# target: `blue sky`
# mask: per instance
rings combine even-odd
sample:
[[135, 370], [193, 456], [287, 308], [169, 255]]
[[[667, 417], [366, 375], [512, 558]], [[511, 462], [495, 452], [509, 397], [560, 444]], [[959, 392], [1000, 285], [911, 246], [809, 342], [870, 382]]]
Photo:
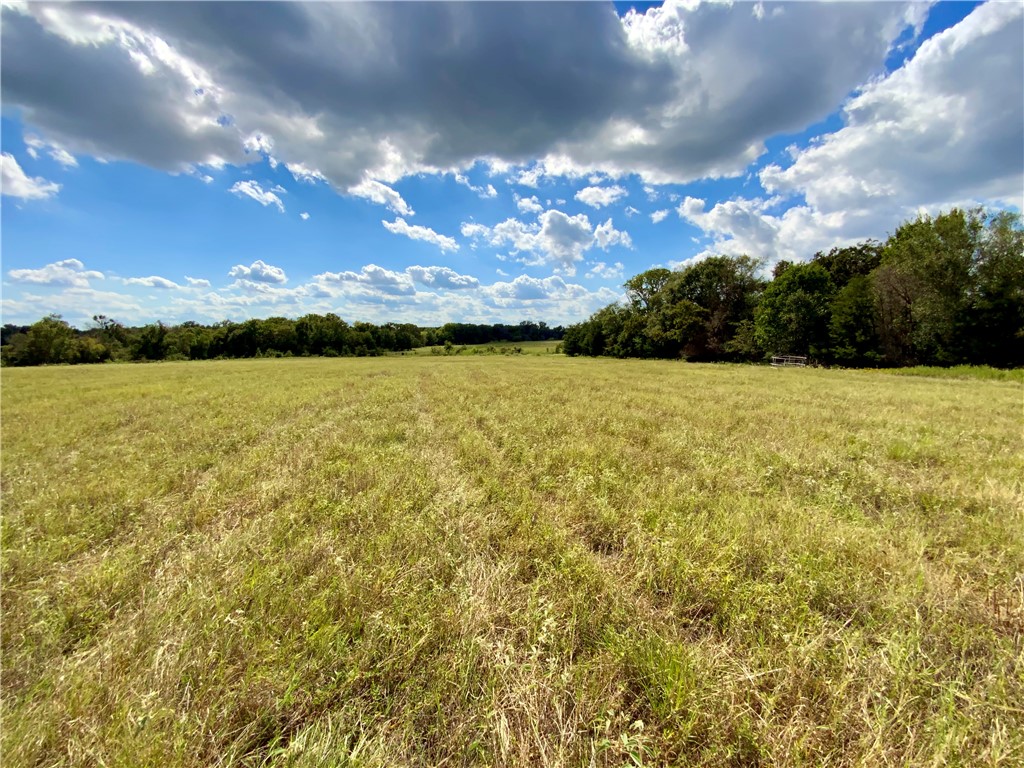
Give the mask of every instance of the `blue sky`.
[[717, 253], [748, 253], [770, 268], [778, 259], [805, 260], [821, 248], [885, 235], [914, 214], [973, 204], [1020, 208], [1024, 176], [1024, 14], [1021, 3], [672, 3], [635, 6], [620, 3], [218, 4], [163, 3], [49, 6], [10, 2], [3, 9], [2, 252], [4, 322], [28, 323], [52, 311], [83, 327], [97, 313], [129, 323], [203, 321], [334, 311], [348, 320], [416, 322], [575, 322], [620, 297], [624, 278], [655, 265], [675, 267]]

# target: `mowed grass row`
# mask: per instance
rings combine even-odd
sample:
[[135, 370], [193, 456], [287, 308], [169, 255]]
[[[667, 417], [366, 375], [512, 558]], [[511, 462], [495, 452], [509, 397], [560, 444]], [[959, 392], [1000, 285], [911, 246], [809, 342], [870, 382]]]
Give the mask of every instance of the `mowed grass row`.
[[1020, 382], [947, 380], [868, 373], [545, 357], [298, 359], [5, 370], [3, 376], [2, 764], [6, 765], [571, 766], [671, 765], [1020, 765], [1024, 759], [1024, 459], [1020, 450], [1024, 393]]

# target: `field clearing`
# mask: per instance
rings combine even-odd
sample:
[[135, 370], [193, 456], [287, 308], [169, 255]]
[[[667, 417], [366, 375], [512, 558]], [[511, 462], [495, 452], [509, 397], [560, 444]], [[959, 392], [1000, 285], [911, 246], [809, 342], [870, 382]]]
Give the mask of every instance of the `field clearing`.
[[[518, 342], [502, 341], [483, 344], [453, 345], [452, 351], [460, 350], [459, 355], [504, 354], [510, 354], [516, 349], [521, 350], [515, 354], [530, 355], [554, 354], [561, 345], [561, 340], [549, 340], [547, 341], [528, 341]], [[404, 352], [391, 354], [406, 355], [439, 355], [445, 352], [445, 346], [425, 346]]]
[[939, 379], [864, 372], [565, 358], [555, 355], [289, 359], [3, 370], [2, 765], [574, 766], [699, 765], [1021, 765], [1024, 761], [1024, 389], [1019, 381]]

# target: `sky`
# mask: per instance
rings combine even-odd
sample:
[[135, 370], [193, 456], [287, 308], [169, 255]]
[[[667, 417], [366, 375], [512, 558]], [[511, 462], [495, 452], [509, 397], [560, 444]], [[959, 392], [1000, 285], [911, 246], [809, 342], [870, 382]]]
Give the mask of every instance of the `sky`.
[[51, 312], [82, 328], [98, 313], [128, 324], [220, 321], [333, 312], [350, 321], [418, 323], [545, 321], [552, 325], [577, 322], [622, 296], [624, 279], [655, 266], [678, 268], [715, 254], [749, 254], [768, 272], [778, 260], [805, 261], [820, 250], [887, 235], [909, 217], [972, 205], [1020, 210], [1024, 193], [1024, 2], [953, 3], [675, 2], [636, 5], [627, 3], [346, 3], [140, 2], [51, 4], [3, 0], [0, 57], [2, 317], [5, 323], [30, 323]]

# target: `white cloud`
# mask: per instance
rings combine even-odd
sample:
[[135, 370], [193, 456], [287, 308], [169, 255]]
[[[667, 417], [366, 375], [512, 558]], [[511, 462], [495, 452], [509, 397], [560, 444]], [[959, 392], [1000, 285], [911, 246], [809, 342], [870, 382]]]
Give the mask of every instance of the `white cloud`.
[[[843, 107], [844, 127], [813, 142], [808, 148], [791, 150], [792, 163], [786, 168], [770, 164], [759, 173], [761, 184], [774, 197], [724, 201], [705, 211], [705, 201], [688, 197], [677, 207], [680, 216], [704, 231], [714, 242], [705, 252], [746, 253], [771, 263], [780, 259], [805, 260], [818, 250], [881, 236], [914, 214], [982, 203], [1021, 206], [1024, 189], [1024, 100], [1019, 72], [1024, 71], [1024, 6], [1012, 3], [991, 3], [978, 7], [960, 23], [923, 43], [911, 60], [890, 75], [870, 82]], [[778, 213], [791, 198], [804, 200]]]
[[658, 210], [651, 213], [650, 216], [651, 221], [656, 224], [661, 222], [667, 217], [670, 212], [669, 209], [661, 209], [663, 210]]
[[283, 284], [287, 282], [287, 277], [283, 269], [267, 264], [261, 260], [256, 260], [250, 266], [238, 265], [232, 267], [228, 274], [231, 277], [263, 283]]
[[463, 222], [460, 227], [460, 231], [463, 236], [468, 238], [485, 237], [490, 234], [490, 228], [484, 225], [474, 222]]
[[442, 252], [459, 250], [459, 246], [454, 238], [440, 234], [425, 226], [409, 225], [403, 218], [399, 217], [394, 222], [382, 221], [383, 226], [392, 233], [403, 235], [414, 240], [420, 240], [438, 246]]
[[37, 136], [29, 134], [24, 137], [27, 152], [33, 159], [37, 158], [40, 150], [48, 151], [51, 158], [66, 168], [78, 167], [78, 160], [65, 149], [57, 144], [49, 143]]
[[246, 153], [258, 153], [266, 156], [270, 156], [273, 150], [273, 139], [259, 132], [257, 132], [244, 139], [242, 143], [243, 149]]
[[286, 168], [292, 175], [295, 180], [306, 183], [314, 184], [320, 181], [326, 181], [326, 177], [319, 171], [308, 167], [303, 163], [297, 162], [295, 163], [287, 163]]
[[624, 274], [624, 265], [620, 262], [616, 262], [612, 265], [608, 265], [604, 262], [599, 261], [593, 264], [591, 268], [585, 275], [586, 278], [617, 279], [621, 279]]
[[386, 294], [408, 294], [414, 292], [413, 278], [408, 273], [392, 271], [374, 264], [363, 266], [359, 272], [348, 271], [332, 273], [326, 272], [315, 276], [315, 280], [321, 284], [343, 286], [350, 284], [367, 287]]
[[261, 301], [274, 304], [289, 303], [296, 303], [307, 290], [304, 286], [289, 288], [268, 281], [250, 274], [249, 276], [240, 276], [227, 288], [221, 289], [221, 293], [226, 293], [233, 289], [240, 290], [244, 294], [257, 297]]
[[993, 200], [1020, 206], [1024, 189], [1024, 89], [1020, 75], [1024, 68], [1024, 4], [996, 2], [979, 7], [960, 23], [924, 42], [909, 63], [887, 77], [868, 84], [843, 107], [845, 126], [795, 154], [793, 163], [786, 170], [772, 164], [761, 171], [760, 180], [768, 192], [802, 195], [813, 209], [830, 212], [943, 205], [968, 199]]
[[189, 277], [190, 276], [186, 276], [186, 281], [189, 286], [198, 288], [201, 287], [210, 287], [211, 285], [210, 281], [206, 279]]
[[497, 196], [497, 191], [491, 183], [484, 186], [474, 186], [467, 177], [460, 173], [455, 173], [454, 177], [457, 183], [466, 187], [477, 194], [482, 199], [489, 199]]
[[136, 297], [112, 291], [101, 291], [82, 286], [66, 288], [58, 293], [46, 295], [24, 294], [17, 298], [5, 297], [2, 302], [3, 317], [6, 322], [31, 323], [50, 313], [61, 314], [66, 321], [83, 328], [98, 311], [126, 322], [150, 322], [161, 316], [146, 311]]
[[575, 274], [577, 261], [582, 260], [582, 254], [594, 244], [594, 238], [590, 223], [586, 216], [581, 214], [571, 217], [559, 211], [549, 210], [540, 215], [536, 224], [527, 225], [515, 219], [509, 219], [496, 225], [489, 233], [489, 242], [494, 246], [511, 245], [514, 256], [522, 252], [533, 254], [534, 259], [521, 259], [526, 263], [535, 265], [546, 264], [552, 265], [556, 271], [571, 275]]
[[276, 205], [280, 212], [284, 212], [285, 210], [283, 202], [273, 191], [265, 190], [256, 182], [252, 180], [237, 181], [228, 191], [240, 197], [248, 197], [256, 201], [265, 207], [269, 205]]
[[511, 218], [491, 227], [472, 222], [463, 223], [461, 229], [463, 237], [481, 239], [495, 247], [510, 246], [512, 259], [531, 266], [550, 265], [558, 273], [575, 275], [577, 263], [582, 260], [584, 252], [596, 245], [606, 250], [613, 245], [633, 246], [629, 235], [614, 228], [610, 219], [594, 229], [585, 214], [570, 216], [558, 210], [547, 210], [539, 216], [537, 222], [528, 224]]
[[613, 225], [611, 217], [603, 223], [597, 226], [594, 231], [594, 237], [597, 244], [601, 249], [606, 251], [611, 247], [617, 245], [630, 249], [633, 247], [632, 241], [630, 235], [624, 231], [616, 230]]
[[529, 301], [577, 298], [590, 292], [579, 284], [568, 283], [561, 277], [556, 275], [545, 278], [536, 278], [525, 275], [521, 275], [509, 282], [497, 282], [482, 289], [484, 294], [496, 299], [512, 299], [522, 301]]
[[303, 212], [299, 214], [301, 219], [305, 221], [306, 220], [310, 219], [310, 214], [307, 212]]
[[[350, 321], [397, 322], [437, 325], [451, 321], [476, 322], [517, 322], [524, 318], [545, 320], [552, 323], [578, 322], [605, 304], [618, 300], [621, 294], [603, 287], [594, 291], [559, 277], [536, 278], [525, 275], [483, 286], [474, 276], [460, 274], [445, 266], [412, 266], [401, 272], [370, 264], [355, 270], [323, 273], [294, 288], [254, 280], [240, 273], [232, 284], [212, 292], [206, 280], [186, 278], [189, 287], [170, 293], [170, 300], [158, 302], [154, 297], [96, 291], [83, 284], [53, 283], [64, 290], [42, 296], [8, 290], [2, 304], [5, 318], [12, 322], [32, 322], [47, 312], [61, 312], [71, 321], [85, 322], [99, 311], [123, 321], [138, 322], [200, 320], [211, 321], [280, 315], [295, 317], [311, 312], [335, 312]], [[159, 286], [152, 278], [134, 278], [145, 285]], [[622, 265], [604, 266], [596, 267], [611, 274]]]
[[9, 279], [17, 282], [56, 286], [65, 286], [81, 288], [88, 288], [90, 279], [104, 279], [103, 273], [98, 271], [85, 269], [83, 262], [75, 258], [71, 258], [48, 264], [38, 269], [15, 269], [8, 272]]
[[638, 209], [632, 206], [627, 206], [624, 211], [624, 212], [627, 217], [631, 217], [640, 213]]
[[171, 280], [158, 276], [149, 276], [147, 277], [124, 278], [122, 282], [127, 285], [138, 285], [152, 288], [171, 289], [178, 289], [182, 287]]
[[524, 213], [530, 213], [539, 214], [545, 209], [538, 199], [536, 195], [527, 198], [521, 197], [517, 194], [513, 194], [518, 210]]
[[[551, 322], [577, 322], [602, 307], [621, 298], [621, 294], [603, 287], [593, 292], [578, 284], [567, 282], [558, 275], [545, 278], [538, 278], [522, 275], [510, 281], [499, 282], [480, 288], [480, 293], [485, 307], [493, 307], [494, 317], [530, 316], [544, 318]], [[478, 309], [479, 314], [483, 314], [484, 310]]]
[[34, 199], [47, 199], [56, 195], [61, 188], [60, 184], [50, 182], [40, 177], [29, 177], [24, 172], [13, 155], [3, 152], [0, 156], [0, 189], [3, 195], [29, 200]]
[[612, 204], [627, 195], [627, 191], [621, 186], [616, 185], [609, 187], [599, 187], [593, 186], [584, 188], [576, 193], [575, 198], [580, 201], [589, 206], [598, 209]]
[[404, 216], [411, 216], [416, 213], [406, 202], [398, 192], [385, 184], [371, 179], [367, 179], [347, 189], [348, 194], [369, 200], [374, 203], [384, 205], [394, 213]]
[[479, 287], [479, 280], [472, 276], [460, 274], [447, 267], [441, 266], [424, 267], [420, 266], [413, 266], [406, 269], [407, 274], [418, 283], [427, 286], [450, 289], [470, 289]]
[[544, 169], [542, 165], [538, 165], [531, 168], [521, 170], [510, 180], [521, 186], [526, 186], [532, 188], [537, 188], [541, 179], [544, 174]]

